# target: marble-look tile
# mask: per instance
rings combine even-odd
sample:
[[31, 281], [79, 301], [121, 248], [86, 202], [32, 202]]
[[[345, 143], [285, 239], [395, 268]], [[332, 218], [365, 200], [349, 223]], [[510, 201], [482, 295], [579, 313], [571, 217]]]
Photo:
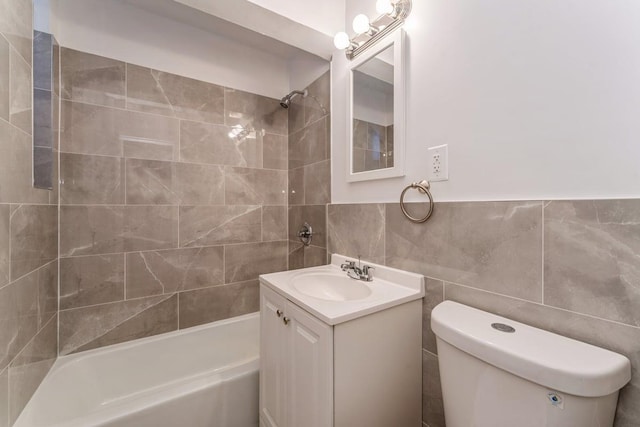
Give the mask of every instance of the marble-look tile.
[[[542, 202], [463, 202], [459, 203], [437, 203], [432, 216], [426, 223], [414, 224], [404, 217], [398, 204], [388, 204], [386, 211], [386, 265], [423, 274], [427, 276], [538, 302], [542, 299]], [[427, 211], [426, 203], [408, 204], [408, 208], [417, 216]]]
[[288, 167], [288, 140], [287, 136], [269, 134], [265, 134], [263, 138], [263, 167], [267, 169], [277, 169], [286, 170]]
[[354, 205], [328, 205], [328, 248], [330, 253], [335, 253], [351, 257], [361, 256], [362, 259], [375, 263], [384, 264], [385, 237], [385, 204], [358, 204]]
[[59, 315], [59, 338], [60, 355], [64, 355], [172, 331], [177, 329], [178, 324], [177, 313], [177, 295], [170, 295], [145, 298], [61, 311]]
[[127, 299], [137, 298], [147, 296], [173, 293], [179, 291], [216, 286], [224, 283], [224, 251], [222, 246], [208, 247], [133, 253], [127, 254], [127, 281]]
[[365, 158], [366, 150], [362, 149], [355, 148], [353, 149], [352, 170], [354, 173], [361, 172], [365, 171]]
[[236, 243], [257, 241], [261, 240], [262, 230], [261, 220], [262, 210], [260, 206], [186, 206], [180, 208], [180, 247], [211, 246], [224, 243]]
[[11, 276], [14, 280], [57, 258], [58, 236], [58, 215], [56, 206], [42, 205], [12, 205], [11, 210], [10, 227], [11, 263]]
[[288, 241], [288, 270], [292, 270], [304, 268], [304, 245], [300, 242], [292, 241]]
[[224, 176], [222, 167], [215, 165], [204, 165], [133, 159], [126, 160], [127, 204], [164, 204], [187, 205], [211, 205], [224, 204]]
[[224, 123], [224, 90], [221, 86], [173, 74], [134, 65], [127, 63], [127, 109], [166, 115], [183, 119], [208, 122], [220, 124]]
[[180, 329], [186, 328], [219, 320], [259, 311], [259, 285], [257, 279], [243, 282], [184, 292], [179, 293]]
[[423, 390], [422, 394], [423, 406], [423, 422], [430, 427], [445, 427], [444, 409], [438, 361], [438, 357], [426, 351], [422, 352], [423, 358]]
[[252, 132], [245, 136], [234, 136], [230, 127], [219, 125], [186, 121], [181, 121], [180, 130], [180, 160], [188, 162], [203, 163], [248, 167], [262, 167], [263, 138], [262, 133]]
[[614, 351], [624, 355], [630, 359], [632, 366], [632, 380], [620, 391], [615, 427], [628, 427], [637, 426], [640, 422], [640, 407], [637, 403], [640, 399], [640, 328], [629, 326], [542, 305], [463, 286], [445, 283], [445, 299], [451, 300], [546, 330], [574, 339], [582, 341]]
[[0, 288], [10, 282], [10, 262], [11, 258], [10, 249], [10, 206], [6, 205], [0, 204]]
[[113, 254], [105, 255], [64, 258], [60, 258], [60, 309], [62, 310], [123, 300], [125, 295], [124, 286], [124, 254]]
[[288, 110], [281, 107], [278, 100], [234, 89], [225, 88], [225, 124], [229, 126], [239, 125], [244, 127], [248, 126], [258, 131], [264, 131], [268, 133], [283, 135], [288, 135]]
[[11, 49], [10, 56], [10, 83], [11, 87], [10, 94], [10, 108], [9, 113], [11, 123], [21, 129], [28, 134], [32, 134], [32, 86], [31, 75], [32, 71], [30, 65], [13, 49]]
[[54, 316], [22, 351], [11, 364], [9, 370], [9, 393], [10, 397], [9, 420], [10, 424], [14, 423], [56, 360], [58, 343], [57, 338], [57, 317]]
[[61, 209], [60, 226], [61, 231], [60, 256], [68, 256], [91, 255], [135, 251], [175, 248], [178, 243], [178, 208], [173, 206], [63, 206]]
[[175, 160], [178, 155], [179, 121], [176, 119], [86, 104], [76, 102], [62, 101], [60, 138], [61, 142], [61, 151], [77, 153], [131, 157], [161, 160]]
[[386, 168], [386, 162], [385, 158], [381, 152], [377, 151], [368, 150], [364, 150], [364, 170], [367, 171], [382, 169]]
[[327, 118], [316, 121], [316, 122], [289, 136], [289, 148], [288, 155], [289, 169], [292, 169], [325, 160], [327, 159], [327, 146], [330, 140], [330, 136], [327, 132]]
[[368, 129], [368, 123], [365, 121], [354, 119], [353, 122], [353, 132], [352, 130], [353, 138], [353, 145], [354, 149], [366, 150], [368, 146], [368, 136], [369, 138]]
[[296, 132], [300, 130], [305, 126], [304, 113], [304, 99], [297, 95], [292, 101], [288, 109], [288, 133], [290, 134]]
[[305, 204], [326, 204], [331, 202], [331, 160], [321, 161], [304, 167], [304, 184]]
[[437, 354], [436, 338], [431, 328], [431, 311], [440, 303], [444, 300], [444, 284], [442, 281], [429, 278], [425, 278], [425, 296], [423, 300], [422, 333], [422, 347], [432, 353]]
[[0, 372], [0, 427], [10, 427], [8, 418], [9, 414], [9, 381], [8, 368], [7, 368]]
[[60, 175], [61, 179], [60, 192], [60, 204], [124, 204], [124, 159], [115, 157], [82, 155], [78, 154], [60, 153]]
[[50, 34], [39, 31], [34, 31], [33, 46], [33, 84], [34, 88], [49, 91], [53, 90], [52, 82], [53, 70], [53, 46], [52, 35]]
[[304, 194], [305, 187], [304, 183], [305, 175], [305, 171], [303, 166], [299, 168], [293, 169], [288, 171], [288, 205], [300, 205], [304, 204], [305, 198], [305, 192]]
[[304, 100], [304, 115], [305, 125], [308, 125], [314, 122], [330, 113], [330, 72], [328, 71], [313, 82], [308, 88], [308, 96]]
[[123, 234], [124, 226], [123, 210], [122, 206], [60, 206], [60, 257], [124, 252]]
[[0, 34], [0, 118], [9, 121], [10, 112], [10, 46], [7, 40]]
[[544, 295], [546, 304], [629, 324], [640, 326], [640, 200], [598, 200], [594, 201], [550, 201], [545, 207], [545, 284]]
[[386, 127], [384, 126], [373, 123], [369, 123], [368, 128], [367, 149], [373, 151], [386, 152]]
[[287, 182], [288, 176], [287, 171], [260, 169], [256, 169], [233, 167], [225, 167], [225, 202], [229, 205], [286, 205], [287, 201]]
[[38, 329], [40, 329], [58, 312], [58, 262], [54, 261], [37, 270], [37, 280], [38, 292], [37, 307]]
[[4, 369], [33, 337], [38, 332], [38, 270], [0, 289], [0, 330], [0, 369]]
[[287, 219], [287, 206], [262, 206], [262, 240], [266, 241], [287, 240], [287, 228], [288, 224]]
[[21, 56], [21, 58], [29, 64], [31, 64], [32, 56], [33, 20], [33, 0], [0, 0], [0, 7], [0, 31], [6, 38], [17, 50]]
[[125, 108], [125, 80], [126, 76], [125, 63], [120, 61], [79, 51], [61, 47], [61, 93], [63, 99], [121, 108]]
[[304, 259], [304, 267], [306, 268], [324, 265], [328, 264], [327, 263], [327, 252], [325, 247], [309, 246], [303, 247]]
[[267, 242], [232, 245], [225, 247], [225, 283], [231, 283], [257, 279], [260, 274], [265, 274], [274, 272], [287, 270], [288, 246], [286, 241], [280, 242]]
[[297, 233], [306, 222], [312, 227], [313, 234], [311, 244], [317, 247], [321, 247], [326, 248], [327, 240], [326, 207], [323, 205], [306, 205], [302, 206], [289, 206], [288, 222], [289, 226], [289, 241], [300, 242]]
[[386, 164], [387, 167], [394, 167], [394, 125], [386, 126], [386, 147], [387, 151]]
[[0, 203], [49, 203], [49, 191], [40, 189], [35, 189], [31, 186], [33, 181], [32, 172], [32, 144], [31, 137], [3, 120], [0, 120], [0, 141], [2, 141], [2, 152], [0, 156]]
[[179, 214], [177, 206], [124, 206], [124, 248], [125, 252], [175, 248], [178, 248], [178, 220]]

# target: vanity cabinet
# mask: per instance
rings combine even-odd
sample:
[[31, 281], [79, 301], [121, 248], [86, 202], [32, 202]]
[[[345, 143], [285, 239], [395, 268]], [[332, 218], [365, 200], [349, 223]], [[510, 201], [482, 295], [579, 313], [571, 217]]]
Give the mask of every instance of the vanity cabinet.
[[333, 383], [332, 379], [333, 357], [333, 332], [330, 326], [320, 321], [262, 284], [261, 289], [261, 357], [260, 412], [261, 422], [264, 427], [304, 426], [309, 427], [332, 427], [332, 411]]
[[420, 299], [330, 326], [262, 282], [260, 286], [261, 328], [260, 384], [260, 427], [421, 427], [422, 360], [421, 345], [422, 303]]

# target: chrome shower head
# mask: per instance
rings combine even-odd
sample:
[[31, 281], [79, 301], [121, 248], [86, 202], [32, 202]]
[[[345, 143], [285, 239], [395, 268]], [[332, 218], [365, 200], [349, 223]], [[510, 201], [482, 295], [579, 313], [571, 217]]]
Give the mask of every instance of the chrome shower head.
[[280, 104], [280, 106], [286, 109], [290, 108], [291, 100], [294, 98], [298, 95], [302, 95], [304, 99], [308, 94], [308, 91], [306, 90], [303, 91], [295, 90], [290, 93], [282, 98]]

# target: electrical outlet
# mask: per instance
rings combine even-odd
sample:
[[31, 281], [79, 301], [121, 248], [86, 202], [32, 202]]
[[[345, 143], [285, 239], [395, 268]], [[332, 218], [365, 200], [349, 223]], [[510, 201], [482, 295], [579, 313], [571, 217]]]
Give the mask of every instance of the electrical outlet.
[[429, 157], [428, 158], [429, 163], [428, 178], [429, 181], [444, 181], [448, 180], [448, 145], [442, 145], [428, 148]]

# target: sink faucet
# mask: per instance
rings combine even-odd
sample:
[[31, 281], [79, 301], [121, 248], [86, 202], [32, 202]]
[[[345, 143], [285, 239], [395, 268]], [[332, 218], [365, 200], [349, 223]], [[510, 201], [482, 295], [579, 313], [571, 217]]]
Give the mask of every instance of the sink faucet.
[[356, 266], [354, 261], [346, 260], [346, 262], [341, 265], [341, 269], [347, 273], [348, 277], [357, 280], [361, 280], [370, 282], [373, 281], [373, 273], [374, 267], [366, 265], [366, 264], [361, 266], [360, 257], [358, 255], [358, 265]]

